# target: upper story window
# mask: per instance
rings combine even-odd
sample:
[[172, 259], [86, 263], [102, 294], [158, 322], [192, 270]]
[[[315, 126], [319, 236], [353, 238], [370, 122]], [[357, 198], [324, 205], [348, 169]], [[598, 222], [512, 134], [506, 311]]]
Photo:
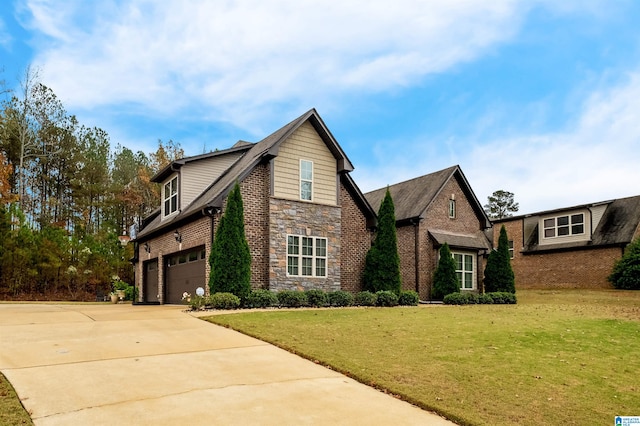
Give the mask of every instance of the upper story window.
[[509, 240], [508, 242], [508, 246], [510, 259], [513, 259], [514, 257], [514, 244], [513, 240]]
[[455, 199], [450, 199], [449, 202], [449, 214], [448, 212], [449, 218], [454, 219], [456, 218], [456, 203]]
[[313, 162], [306, 160], [300, 160], [300, 200], [312, 201], [313, 193]]
[[544, 219], [543, 224], [543, 232], [544, 238], [552, 238], [583, 234], [585, 233], [584, 221], [585, 223], [584, 213], [580, 213], [578, 214], [558, 216]]
[[293, 276], [326, 277], [327, 273], [327, 239], [323, 238], [289, 235], [287, 238], [287, 275]]
[[168, 216], [178, 211], [178, 176], [176, 176], [173, 178], [164, 185], [163, 192], [163, 216]]

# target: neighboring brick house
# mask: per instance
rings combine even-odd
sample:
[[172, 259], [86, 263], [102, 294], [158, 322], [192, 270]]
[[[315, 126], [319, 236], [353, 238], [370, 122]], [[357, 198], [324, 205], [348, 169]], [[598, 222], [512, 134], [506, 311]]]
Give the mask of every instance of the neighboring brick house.
[[[485, 232], [492, 225], [459, 166], [454, 166], [449, 168], [388, 187], [394, 203], [403, 290], [417, 290], [422, 301], [430, 299], [433, 276], [439, 257], [439, 249], [445, 242], [450, 246], [456, 262], [462, 290], [481, 291], [484, 266], [484, 257], [489, 251], [491, 244]], [[370, 204], [374, 209], [378, 209], [388, 188], [382, 188], [365, 194]]]
[[607, 279], [616, 260], [620, 259], [626, 246], [640, 235], [640, 196], [632, 197], [545, 211], [536, 213], [494, 220], [493, 237], [496, 246], [502, 224], [506, 229], [512, 254], [511, 264], [514, 271], [516, 289], [535, 288], [613, 288]]
[[252, 287], [276, 290], [317, 288], [329, 291], [343, 289], [355, 292], [361, 290], [361, 277], [366, 254], [370, 246], [371, 230], [375, 225], [375, 213], [350, 176], [353, 166], [316, 111], [312, 109], [298, 118], [257, 143], [239, 142], [228, 149], [174, 161], [152, 179], [162, 187], [160, 209], [145, 220], [135, 238], [136, 248], [134, 259], [135, 284], [139, 291], [139, 303], [179, 303], [183, 292], [193, 293], [197, 287], [208, 288], [210, 249], [228, 194], [237, 181], [240, 185], [244, 206], [246, 235], [252, 255], [251, 278]]

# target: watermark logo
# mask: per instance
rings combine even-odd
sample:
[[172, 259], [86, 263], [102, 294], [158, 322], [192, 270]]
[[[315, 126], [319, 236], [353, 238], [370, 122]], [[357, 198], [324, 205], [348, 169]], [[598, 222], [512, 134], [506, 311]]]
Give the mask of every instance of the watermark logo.
[[615, 419], [615, 426], [640, 426], [640, 416], [616, 416]]

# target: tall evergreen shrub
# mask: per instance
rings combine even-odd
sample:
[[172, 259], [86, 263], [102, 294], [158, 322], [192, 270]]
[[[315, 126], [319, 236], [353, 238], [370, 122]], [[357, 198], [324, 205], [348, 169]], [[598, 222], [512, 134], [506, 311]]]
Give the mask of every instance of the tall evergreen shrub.
[[393, 200], [388, 189], [380, 206], [378, 214], [378, 230], [374, 241], [366, 256], [363, 280], [364, 278], [364, 289], [371, 292], [375, 293], [379, 291], [389, 290], [399, 294], [401, 290], [400, 263], [397, 246], [396, 224]]
[[451, 253], [450, 249], [447, 243], [444, 243], [440, 249], [440, 258], [434, 274], [432, 297], [437, 300], [442, 300], [447, 295], [453, 293], [460, 292], [460, 287], [461, 285], [456, 273], [456, 265]]
[[488, 257], [484, 273], [484, 288], [485, 292], [503, 292], [516, 293], [514, 274], [510, 262], [509, 245], [508, 238], [505, 226], [502, 225], [498, 242], [497, 250], [492, 250]]
[[226, 292], [234, 294], [244, 301], [251, 291], [251, 256], [249, 246], [245, 237], [243, 203], [239, 185], [237, 182], [227, 199], [227, 205], [217, 230], [212, 247], [209, 261], [211, 266], [209, 285], [211, 294], [219, 292]]
[[638, 238], [629, 245], [625, 251], [625, 254], [615, 264], [612, 272], [609, 276], [608, 279], [617, 289], [640, 290], [640, 238]]

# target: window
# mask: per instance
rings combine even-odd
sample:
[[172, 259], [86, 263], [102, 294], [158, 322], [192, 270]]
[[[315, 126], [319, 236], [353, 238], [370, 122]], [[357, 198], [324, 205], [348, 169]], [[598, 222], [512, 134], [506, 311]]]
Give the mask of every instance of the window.
[[510, 259], [513, 259], [514, 257], [514, 244], [513, 240], [509, 240], [508, 243], [509, 253]]
[[300, 200], [312, 201], [313, 173], [313, 162], [305, 160], [300, 160]]
[[461, 284], [461, 290], [469, 290], [474, 288], [473, 278], [474, 274], [474, 256], [469, 254], [453, 253], [454, 260], [456, 264], [456, 274]]
[[164, 205], [163, 215], [168, 216], [176, 212], [178, 208], [178, 177], [176, 176], [164, 185], [163, 195]]
[[573, 235], [584, 234], [584, 216], [583, 212], [578, 214], [561, 216], [543, 219], [543, 232], [544, 238], [551, 238], [568, 236]]
[[325, 277], [327, 273], [327, 242], [326, 238], [309, 237], [295, 236], [291, 235], [287, 237], [287, 274], [291, 276]]
[[454, 199], [450, 199], [449, 202], [449, 218], [453, 218], [452, 219], [456, 217], [456, 203]]

